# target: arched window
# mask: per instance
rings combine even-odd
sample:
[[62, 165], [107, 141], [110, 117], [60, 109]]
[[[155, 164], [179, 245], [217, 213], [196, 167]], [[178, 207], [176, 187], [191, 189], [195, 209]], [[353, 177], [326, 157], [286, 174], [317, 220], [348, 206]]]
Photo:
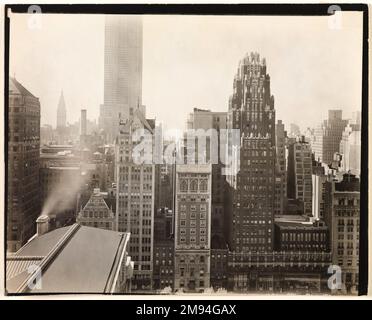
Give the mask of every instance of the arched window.
[[196, 179], [192, 179], [194, 180], [191, 180], [190, 187], [190, 191], [193, 192], [197, 192], [198, 190], [198, 181]]
[[188, 185], [187, 180], [184, 179], [180, 181], [180, 191], [183, 192], [187, 192], [188, 190]]
[[201, 193], [202, 192], [207, 192], [208, 190], [207, 180], [201, 180], [200, 183], [199, 188]]

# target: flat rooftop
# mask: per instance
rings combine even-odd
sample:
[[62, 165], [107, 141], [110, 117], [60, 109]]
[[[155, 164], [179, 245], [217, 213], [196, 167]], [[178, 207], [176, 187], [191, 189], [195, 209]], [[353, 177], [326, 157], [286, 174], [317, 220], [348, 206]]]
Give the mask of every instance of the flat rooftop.
[[[54, 230], [43, 235], [35, 237], [15, 254], [7, 256], [7, 273], [6, 288], [8, 293], [20, 293], [24, 292], [33, 293], [102, 293], [109, 292], [114, 277], [119, 266], [118, 261], [126, 248], [129, 238], [129, 234], [78, 225], [78, 224]], [[32, 264], [40, 267], [47, 259], [51, 260], [42, 268], [41, 288], [29, 289], [19, 292], [19, 287], [31, 275], [26, 269]]]

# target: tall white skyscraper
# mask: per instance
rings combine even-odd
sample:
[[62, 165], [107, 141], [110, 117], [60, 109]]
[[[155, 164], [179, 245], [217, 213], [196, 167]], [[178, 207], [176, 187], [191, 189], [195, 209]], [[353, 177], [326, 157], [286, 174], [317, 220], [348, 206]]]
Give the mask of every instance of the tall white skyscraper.
[[133, 15], [110, 15], [106, 17], [105, 25], [104, 68], [104, 103], [101, 107], [100, 114], [100, 125], [105, 131], [108, 142], [112, 142], [117, 135], [119, 119], [119, 115], [124, 119], [128, 119], [135, 109], [142, 106], [142, 17]]

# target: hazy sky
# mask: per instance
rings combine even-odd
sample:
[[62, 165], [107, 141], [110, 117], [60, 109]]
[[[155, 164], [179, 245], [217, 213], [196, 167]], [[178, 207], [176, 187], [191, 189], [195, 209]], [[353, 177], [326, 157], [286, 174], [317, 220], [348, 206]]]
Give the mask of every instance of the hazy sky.
[[[349, 117], [352, 111], [361, 110], [362, 48], [362, 13], [346, 13], [342, 13], [342, 28], [337, 30], [328, 28], [328, 17], [210, 16], [144, 16], [143, 71], [143, 101], [147, 109], [147, 117], [155, 117], [169, 128], [184, 127], [187, 115], [195, 107], [206, 108], [217, 111], [227, 111], [229, 97], [232, 92], [233, 80], [239, 61], [247, 52], [256, 51], [266, 58], [269, 73], [271, 77], [271, 89], [274, 96], [277, 119], [282, 119], [286, 125], [294, 121], [303, 127], [314, 126], [327, 115], [327, 110], [333, 108], [343, 109], [345, 116]], [[67, 122], [73, 122], [79, 119], [81, 107], [88, 109], [88, 119], [99, 118], [99, 105], [103, 103], [103, 73], [104, 17], [100, 15], [43, 15], [41, 29], [29, 29], [27, 15], [17, 15], [11, 16], [11, 32], [10, 73], [35, 95], [39, 97], [41, 104], [42, 124], [47, 123], [55, 126], [57, 103], [63, 88], [67, 110]]]

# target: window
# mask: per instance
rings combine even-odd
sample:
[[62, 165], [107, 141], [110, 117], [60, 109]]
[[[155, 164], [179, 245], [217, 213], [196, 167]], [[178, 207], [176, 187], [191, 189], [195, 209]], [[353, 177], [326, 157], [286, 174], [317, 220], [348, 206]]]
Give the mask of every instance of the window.
[[180, 191], [183, 192], [187, 192], [188, 190], [188, 184], [187, 180], [183, 179], [180, 182]]
[[198, 183], [196, 179], [192, 179], [194, 180], [191, 180], [190, 187], [190, 191], [193, 192], [197, 192], [198, 190]]
[[194, 268], [190, 268], [190, 276], [193, 277], [194, 277]]
[[200, 191], [201, 192], [206, 192], [208, 191], [208, 187], [207, 180], [203, 179], [204, 180], [201, 180], [199, 185]]

